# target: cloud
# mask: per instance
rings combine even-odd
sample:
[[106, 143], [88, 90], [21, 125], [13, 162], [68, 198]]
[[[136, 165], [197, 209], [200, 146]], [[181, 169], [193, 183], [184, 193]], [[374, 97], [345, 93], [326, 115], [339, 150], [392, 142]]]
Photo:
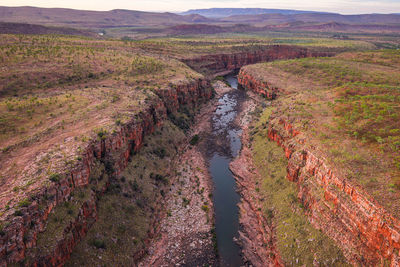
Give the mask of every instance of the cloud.
[[227, 7], [240, 8], [244, 7], [255, 8], [269, 8], [292, 9], [336, 12], [346, 14], [373, 13], [400, 13], [400, 0], [327, 0], [323, 1], [307, 0], [297, 1], [299, 0], [205, 0], [112, 0], [85, 0], [87, 1], [78, 0], [0, 0], [0, 5], [11, 6], [22, 6], [26, 5], [44, 7], [62, 7], [79, 9], [98, 10], [125, 9], [151, 11], [183, 11], [191, 9], [218, 7]]

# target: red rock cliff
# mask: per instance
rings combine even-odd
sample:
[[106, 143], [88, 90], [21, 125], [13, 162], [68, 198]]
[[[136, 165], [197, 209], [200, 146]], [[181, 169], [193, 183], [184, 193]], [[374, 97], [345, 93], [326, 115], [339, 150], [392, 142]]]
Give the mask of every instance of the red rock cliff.
[[184, 60], [187, 65], [200, 72], [215, 73], [223, 72], [229, 70], [236, 70], [246, 65], [262, 62], [265, 62], [282, 59], [289, 59], [322, 56], [332, 56], [334, 52], [318, 52], [297, 46], [279, 45], [273, 45], [269, 46], [261, 47], [252, 51], [246, 51], [234, 53], [224, 54], [206, 55], [195, 58]]
[[[374, 266], [382, 264], [386, 261], [391, 261], [391, 266], [399, 266], [400, 232], [400, 221], [389, 213], [381, 206], [361, 187], [353, 184], [341, 174], [340, 170], [328, 164], [326, 159], [314, 148], [307, 147], [307, 142], [299, 131], [294, 128], [289, 122], [275, 114], [270, 118], [268, 130], [268, 138], [283, 148], [288, 159], [287, 179], [297, 184], [298, 192], [298, 198], [303, 204], [309, 220], [316, 228], [320, 229], [336, 242], [342, 249], [347, 259], [353, 264], [359, 266]], [[262, 82], [257, 81], [247, 74], [242, 73], [240, 83], [245, 87], [260, 93], [271, 92], [269, 87]]]
[[[74, 189], [88, 185], [91, 172], [96, 160], [104, 159], [113, 153], [113, 175], [119, 175], [127, 165], [132, 151], [138, 151], [143, 143], [143, 138], [151, 133], [164, 122], [167, 116], [167, 109], [174, 112], [183, 105], [192, 105], [197, 102], [204, 101], [212, 97], [212, 91], [207, 80], [193, 80], [192, 82], [182, 84], [155, 92], [161, 97], [152, 99], [147, 108], [120, 128], [118, 132], [112, 134], [101, 140], [97, 139], [90, 141], [86, 148], [80, 164], [74, 167], [70, 172], [65, 174], [63, 179], [44, 188], [31, 197], [32, 203], [27, 207], [21, 209], [21, 216], [10, 215], [3, 227], [0, 237], [0, 267], [12, 263], [20, 263], [25, 259], [27, 249], [36, 247], [37, 235], [46, 230], [46, 221], [54, 207], [69, 199]], [[96, 194], [83, 204], [75, 220], [64, 231], [63, 238], [57, 241], [57, 245], [52, 252], [33, 260], [33, 266], [56, 266], [63, 265], [69, 257], [74, 247], [86, 234], [97, 218]]]
[[266, 82], [255, 78], [251, 74], [247, 72], [243, 69], [241, 69], [237, 77], [238, 79], [238, 83], [243, 87], [246, 89], [253, 91], [258, 94], [259, 94], [268, 99], [274, 99], [278, 96], [279, 92], [279, 90]]

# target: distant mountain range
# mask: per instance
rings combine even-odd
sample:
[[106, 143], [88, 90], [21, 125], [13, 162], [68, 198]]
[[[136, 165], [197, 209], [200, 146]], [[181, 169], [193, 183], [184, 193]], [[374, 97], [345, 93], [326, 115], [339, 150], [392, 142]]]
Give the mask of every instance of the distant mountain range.
[[0, 22], [0, 34], [53, 34], [70, 35], [93, 36], [97, 35], [95, 33], [87, 30], [82, 30], [71, 28], [49, 26], [21, 23], [16, 23]]
[[294, 22], [292, 23], [288, 23], [259, 27], [242, 24], [237, 24], [230, 26], [223, 26], [204, 24], [188, 24], [172, 26], [164, 30], [164, 33], [172, 35], [182, 35], [205, 34], [230, 33], [234, 32], [239, 33], [244, 33], [266, 31], [290, 31], [313, 32], [322, 32], [345, 33], [393, 33], [400, 34], [400, 25], [388, 25], [366, 24], [349, 24], [333, 22], [325, 23], [312, 23]]
[[172, 13], [162, 13], [125, 10], [120, 9], [108, 11], [93, 11], [57, 8], [18, 7], [0, 7], [0, 21], [4, 22], [23, 23], [57, 26], [85, 28], [98, 28], [136, 26], [146, 26], [173, 25], [185, 23], [202, 23], [211, 22], [213, 21], [198, 14], [183, 15], [179, 15]]
[[253, 23], [276, 24], [292, 22], [311, 22], [322, 23], [333, 22], [355, 24], [364, 24], [368, 23], [379, 24], [400, 24], [400, 15], [392, 14], [373, 14], [351, 15], [344, 15], [332, 13], [309, 13], [293, 14], [289, 15], [285, 14], [278, 14], [273, 14], [245, 15], [236, 15], [223, 18], [219, 20], [224, 22], [241, 23]]
[[280, 14], [291, 15], [295, 14], [314, 13], [325, 13], [327, 12], [305, 11], [299, 10], [277, 9], [252, 8], [251, 8], [212, 8], [208, 9], [194, 9], [183, 12], [178, 14], [184, 15], [197, 14], [205, 17], [214, 18], [221, 18], [230, 16], [243, 15], [249, 15], [272, 14]]
[[[277, 30], [360, 32], [393, 33], [400, 33], [400, 14], [379, 14], [345, 15], [334, 13], [327, 13], [307, 11], [274, 9], [240, 8], [219, 8], [190, 10], [181, 14], [148, 12], [127, 10], [93, 11], [58, 8], [12, 7], [0, 7], [0, 22], [5, 22], [0, 25], [0, 33], [10, 32], [21, 33], [68, 33], [81, 35], [89, 34], [106, 28], [132, 28], [138, 31], [151, 29], [161, 34], [193, 34], [202, 33], [206, 34], [228, 32], [246, 32], [279, 29]], [[74, 31], [70, 28], [85, 30]]]

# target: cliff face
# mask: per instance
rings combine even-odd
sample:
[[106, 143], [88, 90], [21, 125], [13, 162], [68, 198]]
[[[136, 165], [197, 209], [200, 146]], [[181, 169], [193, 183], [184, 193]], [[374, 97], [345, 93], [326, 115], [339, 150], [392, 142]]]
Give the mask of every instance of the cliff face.
[[298, 198], [306, 208], [306, 212], [312, 224], [322, 230], [342, 247], [348, 259], [354, 264], [373, 266], [378, 264], [386, 259], [390, 259], [394, 265], [398, 261], [400, 244], [400, 221], [389, 214], [370, 197], [361, 187], [352, 185], [346, 178], [342, 177], [339, 171], [327, 164], [325, 159], [316, 152], [304, 147], [301, 140], [295, 137], [300, 134], [288, 123], [282, 119], [276, 118], [271, 121], [268, 131], [269, 139], [277, 142], [285, 151], [286, 155], [289, 160], [287, 169], [288, 173], [287, 178], [291, 181], [296, 183], [298, 188]]
[[186, 83], [182, 83], [175, 85], [171, 88], [165, 88], [159, 89], [156, 93], [162, 100], [168, 112], [174, 112], [178, 110], [181, 106], [186, 105], [194, 105], [200, 99], [209, 99], [212, 97], [213, 93], [210, 86], [208, 81], [204, 80], [200, 80], [197, 82], [188, 84]]
[[278, 45], [272, 45], [267, 47], [252, 51], [247, 51], [229, 54], [207, 55], [185, 60], [185, 63], [197, 71], [205, 73], [217, 73], [224, 72], [228, 70], [236, 70], [246, 65], [262, 62], [265, 62], [282, 59], [288, 59], [323, 56], [331, 56], [334, 54], [330, 52], [319, 52], [311, 51], [308, 49], [296, 46]]
[[[398, 266], [400, 243], [400, 221], [388, 213], [385, 209], [375, 202], [371, 196], [362, 188], [353, 184], [341, 174], [339, 170], [328, 164], [326, 159], [315, 149], [307, 147], [307, 142], [301, 133], [288, 122], [278, 114], [270, 117], [268, 129], [268, 138], [283, 148], [288, 159], [287, 174], [287, 179], [297, 184], [298, 198], [305, 208], [305, 212], [312, 224], [333, 239], [342, 250], [349, 262], [355, 265], [370, 266], [382, 264], [386, 261], [391, 261], [392, 266]], [[259, 93], [271, 93], [271, 89], [266, 84], [258, 81], [246, 73], [240, 72], [240, 83], [245, 87]]]
[[242, 85], [245, 88], [263, 96], [264, 97], [271, 100], [275, 99], [279, 93], [279, 91], [277, 88], [270, 86], [267, 82], [254, 78], [251, 74], [246, 72], [246, 70], [242, 69], [241, 69], [238, 75], [238, 83]]
[[[89, 184], [89, 178], [96, 161], [108, 162], [108, 170], [112, 170], [112, 175], [117, 176], [127, 166], [130, 156], [141, 148], [145, 136], [150, 134], [163, 123], [167, 116], [167, 110], [172, 113], [184, 105], [190, 105], [212, 97], [212, 92], [208, 82], [203, 80], [196, 80], [189, 83], [178, 85], [174, 88], [166, 89], [156, 92], [161, 98], [154, 98], [147, 108], [120, 128], [120, 131], [90, 142], [85, 149], [85, 153], [79, 165], [74, 167], [69, 173], [63, 174], [62, 179], [51, 183], [48, 187], [43, 188], [31, 197], [32, 203], [27, 207], [22, 207], [19, 214], [10, 216], [7, 220], [7, 224], [3, 226], [0, 237], [0, 266], [23, 261], [27, 255], [28, 249], [35, 248], [39, 234], [46, 230], [46, 222], [52, 210], [58, 205], [71, 199], [71, 194], [75, 189], [84, 187]], [[81, 206], [74, 222], [70, 223], [63, 231], [63, 237], [57, 241], [57, 245], [51, 252], [31, 260], [33, 266], [53, 266], [62, 265], [69, 257], [74, 247], [85, 235], [97, 218], [97, 212], [96, 199], [106, 190], [108, 182], [101, 189], [92, 192], [90, 198]]]

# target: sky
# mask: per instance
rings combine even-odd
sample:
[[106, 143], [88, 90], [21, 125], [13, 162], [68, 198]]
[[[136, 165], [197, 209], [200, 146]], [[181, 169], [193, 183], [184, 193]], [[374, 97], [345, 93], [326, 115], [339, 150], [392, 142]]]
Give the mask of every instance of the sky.
[[318, 11], [335, 12], [343, 14], [382, 13], [400, 13], [400, 0], [326, 0], [322, 1], [308, 0], [0, 0], [0, 6], [26, 6], [49, 7], [58, 7], [79, 9], [92, 10], [102, 10], [123, 9], [164, 12], [164, 11], [175, 12], [185, 11], [189, 9], [220, 7], [243, 8], [269, 8], [290, 9]]

